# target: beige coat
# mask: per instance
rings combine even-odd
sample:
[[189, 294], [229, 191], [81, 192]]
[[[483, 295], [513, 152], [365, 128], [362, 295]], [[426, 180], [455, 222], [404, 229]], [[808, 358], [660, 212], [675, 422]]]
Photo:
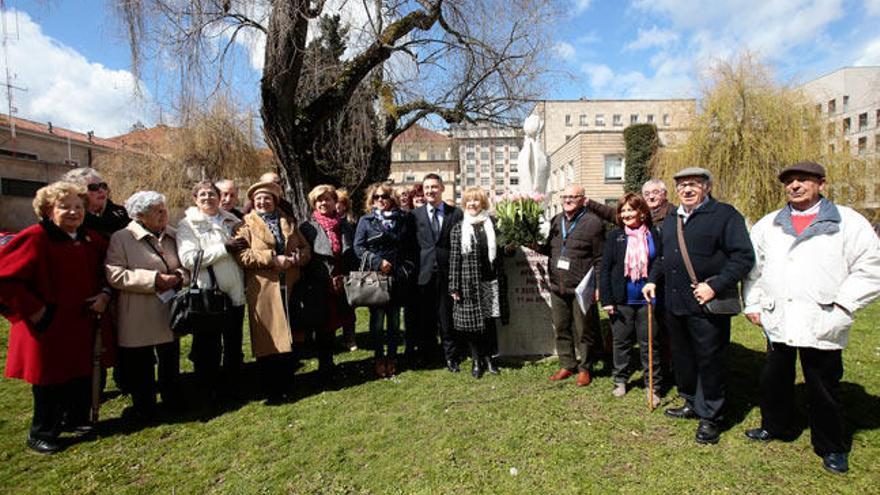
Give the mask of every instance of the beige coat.
[[[155, 288], [155, 280], [158, 273], [177, 273], [184, 277], [184, 284], [188, 283], [188, 272], [182, 268], [177, 255], [176, 232], [172, 227], [167, 227], [159, 240], [136, 221], [131, 221], [127, 227], [114, 233], [111, 238], [106, 258], [106, 272], [110, 285], [118, 290], [117, 313], [118, 343], [120, 347], [141, 347], [171, 342], [174, 338], [169, 325], [170, 301], [165, 303], [160, 300]], [[162, 258], [149, 246], [148, 242], [162, 253]]]
[[[249, 247], [238, 254], [238, 259], [245, 271], [245, 289], [249, 310], [249, 323], [253, 353], [257, 358], [292, 351], [291, 329], [286, 316], [286, 302], [282, 299], [279, 271], [274, 268], [275, 248], [275, 239], [268, 227], [255, 210], [243, 217], [244, 222], [236, 236], [245, 239], [248, 243]], [[282, 215], [280, 220], [281, 230], [286, 240], [285, 254], [291, 254], [297, 247], [300, 251], [300, 265], [305, 265], [310, 260], [310, 248], [305, 239], [288, 218]], [[293, 287], [300, 278], [301, 272], [300, 266], [293, 266], [284, 272], [288, 295], [292, 293]]]

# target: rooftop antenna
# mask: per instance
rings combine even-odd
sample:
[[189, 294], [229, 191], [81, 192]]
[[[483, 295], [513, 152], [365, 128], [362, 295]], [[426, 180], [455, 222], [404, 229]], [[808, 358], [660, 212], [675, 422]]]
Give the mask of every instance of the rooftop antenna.
[[16, 140], [16, 125], [12, 115], [19, 111], [13, 104], [13, 90], [27, 92], [26, 88], [13, 85], [12, 82], [16, 76], [11, 73], [9, 65], [8, 48], [10, 40], [18, 41], [19, 37], [17, 11], [15, 11], [15, 17], [16, 29], [14, 35], [10, 35], [7, 25], [7, 8], [5, 0], [0, 0], [0, 17], [2, 17], [2, 48], [5, 67], [5, 81], [3, 85], [6, 89], [8, 116], [12, 140]]

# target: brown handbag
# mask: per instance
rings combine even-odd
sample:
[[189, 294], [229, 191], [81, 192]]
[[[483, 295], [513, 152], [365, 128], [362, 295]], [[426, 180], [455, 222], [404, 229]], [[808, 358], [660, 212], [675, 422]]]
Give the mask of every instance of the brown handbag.
[[[722, 291], [716, 293], [714, 298], [700, 306], [705, 313], [717, 315], [735, 315], [742, 312], [743, 306], [738, 283], [733, 286]], [[683, 232], [683, 222], [681, 216], [677, 216], [677, 237], [683, 260], [691, 282], [695, 286], [699, 283], [696, 276], [687, 248]], [[706, 279], [705, 283], [709, 283], [715, 276]]]

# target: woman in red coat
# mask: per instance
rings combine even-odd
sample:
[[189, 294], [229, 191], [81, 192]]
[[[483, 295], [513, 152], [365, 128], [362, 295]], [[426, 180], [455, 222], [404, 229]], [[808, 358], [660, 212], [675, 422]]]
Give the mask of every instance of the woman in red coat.
[[95, 315], [104, 311], [111, 297], [103, 275], [103, 262], [107, 244], [102, 237], [81, 227], [88, 198], [82, 186], [66, 182], [56, 182], [38, 190], [34, 202], [34, 210], [41, 219], [39, 224], [26, 228], [0, 249], [0, 304], [11, 324], [6, 369], [6, 377], [23, 379], [33, 385], [34, 413], [27, 444], [34, 451], [47, 454], [56, 452], [62, 448], [58, 438], [62, 429], [84, 433], [92, 429], [88, 422], [92, 342], [96, 320]]

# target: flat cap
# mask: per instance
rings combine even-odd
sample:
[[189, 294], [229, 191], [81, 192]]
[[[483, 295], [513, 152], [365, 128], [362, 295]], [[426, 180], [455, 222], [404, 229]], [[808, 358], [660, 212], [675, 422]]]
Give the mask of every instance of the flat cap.
[[711, 182], [712, 178], [711, 173], [706, 169], [699, 167], [689, 167], [684, 169], [683, 169], [673, 175], [673, 179], [677, 180], [682, 178], [689, 177], [703, 177]]
[[275, 197], [275, 201], [279, 201], [283, 194], [281, 187], [276, 183], [269, 181], [262, 182], [258, 182], [254, 184], [248, 189], [247, 194], [248, 199], [253, 200], [253, 198], [257, 193], [262, 192], [268, 193]]
[[823, 179], [826, 175], [826, 171], [824, 167], [816, 162], [808, 161], [802, 161], [789, 166], [784, 169], [779, 173], [778, 177], [780, 181], [783, 181], [785, 176], [790, 173], [802, 173], [812, 175]]

